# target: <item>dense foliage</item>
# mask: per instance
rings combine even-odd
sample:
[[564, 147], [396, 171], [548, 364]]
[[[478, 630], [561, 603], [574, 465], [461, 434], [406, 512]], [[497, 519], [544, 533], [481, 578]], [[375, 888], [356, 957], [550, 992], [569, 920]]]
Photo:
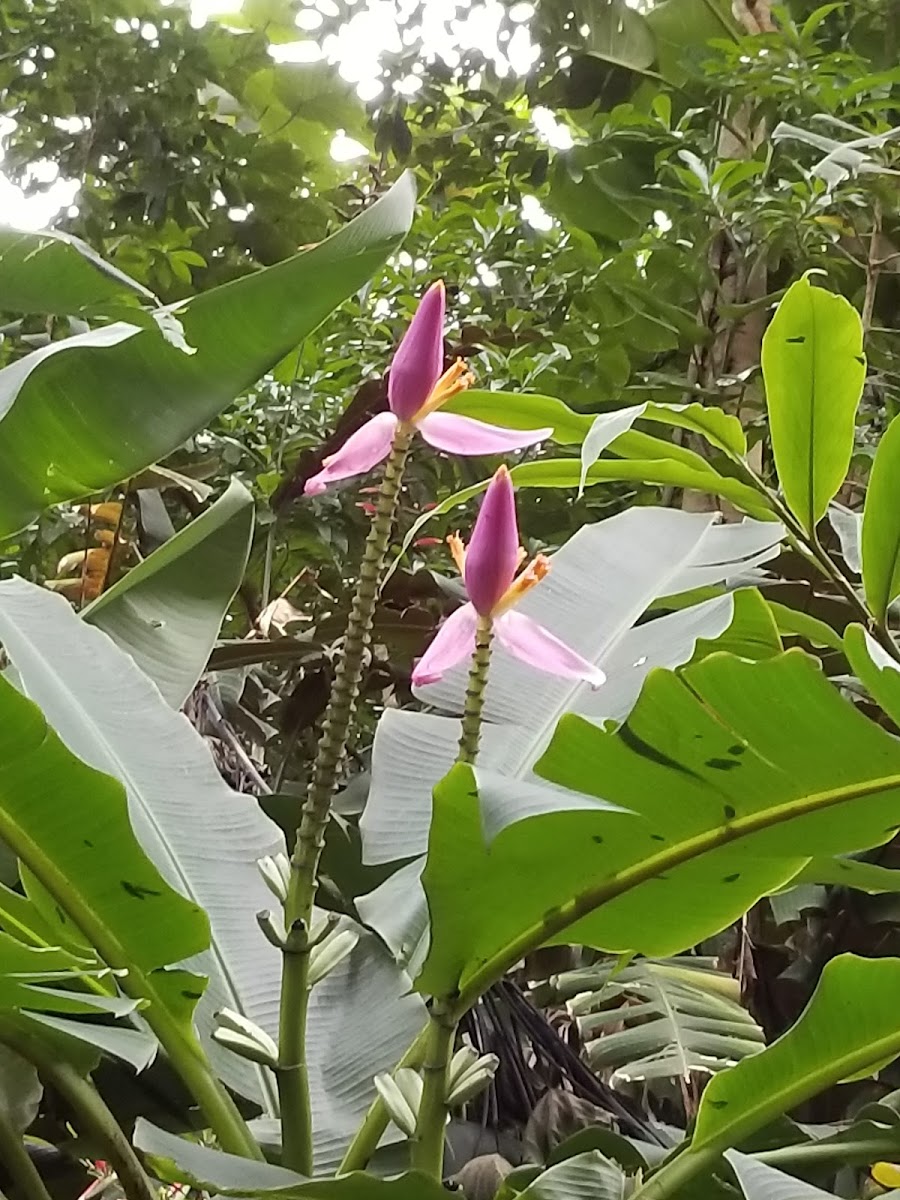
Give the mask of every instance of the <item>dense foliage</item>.
[[[428, 1200], [449, 1179], [471, 1198], [864, 1197], [900, 1185], [897, 830], [900, 825], [900, 502], [896, 7], [882, 0], [827, 5], [691, 0], [369, 5], [342, 0], [251, 0], [205, 20], [181, 0], [0, 0], [0, 133], [8, 182], [64, 198], [51, 232], [0, 227], [0, 993], [0, 1191], [11, 1200], [177, 1194]], [[384, 468], [357, 448], [382, 429]], [[519, 540], [533, 563], [508, 592]], [[470, 387], [432, 392], [444, 367]]]

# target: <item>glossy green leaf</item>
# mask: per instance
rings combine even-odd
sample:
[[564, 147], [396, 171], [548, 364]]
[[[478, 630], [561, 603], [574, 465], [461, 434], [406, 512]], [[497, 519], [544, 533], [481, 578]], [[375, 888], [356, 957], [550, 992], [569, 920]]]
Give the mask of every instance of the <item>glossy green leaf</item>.
[[851, 669], [872, 697], [896, 724], [900, 722], [900, 665], [861, 625], [851, 624], [844, 630], [843, 647]]
[[834, 1194], [826, 1192], [804, 1181], [797, 1179], [751, 1157], [734, 1151], [728, 1151], [726, 1157], [734, 1172], [746, 1200], [837, 1200]]
[[838, 632], [821, 620], [809, 614], [771, 600], [766, 600], [780, 634], [784, 636], [800, 636], [814, 646], [821, 646], [840, 651], [843, 647], [842, 637]]
[[158, 331], [116, 324], [40, 349], [0, 371], [0, 537], [17, 531], [48, 505], [96, 492], [132, 475], [169, 454], [306, 337], [339, 303], [364, 285], [411, 226], [415, 197], [412, 176], [407, 173], [380, 201], [320, 245], [276, 265], [200, 294], [178, 310], [188, 344], [197, 351], [189, 355], [169, 344]]
[[845, 298], [813, 285], [806, 276], [791, 286], [779, 305], [763, 339], [762, 360], [772, 446], [780, 484], [789, 507], [808, 533], [814, 529], [846, 477], [854, 444], [855, 416], [865, 377], [862, 325], [858, 314]]
[[589, 0], [580, 11], [589, 30], [586, 40], [586, 48], [591, 55], [616, 65], [640, 72], [650, 67], [655, 59], [656, 50], [653, 34], [645, 18], [622, 0]]
[[276, 1200], [446, 1200], [446, 1192], [440, 1183], [424, 1175], [411, 1172], [393, 1179], [382, 1179], [370, 1174], [354, 1172], [332, 1179], [308, 1179], [282, 1167], [249, 1160], [220, 1152], [176, 1136], [139, 1117], [135, 1128], [134, 1143], [157, 1178], [168, 1183], [187, 1183], [196, 1188], [220, 1196], [242, 1198], [271, 1197]]
[[0, 227], [0, 294], [5, 312], [71, 315], [106, 304], [138, 299], [155, 303], [155, 297], [139, 284], [102, 258], [84, 242], [70, 235], [55, 231], [30, 232]]
[[791, 884], [825, 884], [853, 889], [874, 895], [900, 892], [900, 870], [888, 868], [880, 865], [845, 857], [815, 857], [800, 871]]
[[[596, 415], [576, 412], [557, 398], [539, 394], [472, 389], [461, 393], [447, 402], [445, 409], [488, 422], [518, 429], [553, 427], [553, 441], [561, 444], [581, 444], [597, 420]], [[688, 429], [703, 436], [710, 444], [736, 457], [746, 454], [746, 440], [740, 421], [720, 408], [693, 403], [684, 405], [667, 405], [648, 402], [635, 407], [635, 419]], [[651, 458], [645, 441], [622, 433], [611, 445], [612, 451], [625, 457]], [[674, 443], [662, 443], [661, 453], [697, 466], [698, 456]], [[615, 411], [604, 415], [613, 417]]]
[[[133, 997], [150, 1001], [147, 1017], [152, 1027], [157, 1020], [187, 1029], [192, 1009], [203, 990], [203, 981], [185, 971], [164, 969], [205, 950], [210, 930], [203, 910], [173, 890], [140, 848], [129, 821], [124, 790], [120, 782], [80, 761], [48, 726], [38, 707], [0, 679], [0, 837], [20, 858], [32, 898], [46, 920], [65, 923], [91, 943], [108, 966], [125, 971], [121, 987]], [[0, 938], [0, 963], [10, 971], [11, 955], [31, 954], [33, 963], [59, 960], [71, 975], [71, 957], [63, 951], [40, 951], [13, 942]], [[53, 996], [51, 1008], [79, 1012], [92, 998]], [[41, 1007], [40, 994], [29, 988], [30, 1008]]]
[[121, 1060], [140, 1072], [150, 1067], [157, 1055], [158, 1043], [155, 1037], [140, 1030], [111, 1025], [102, 1025], [92, 1022], [79, 1021], [46, 1013], [26, 1012], [27, 1017], [44, 1029], [84, 1043], [92, 1050], [98, 1051], [105, 1056]]
[[[740, 917], [757, 899], [790, 881], [812, 856], [838, 854], [884, 843], [894, 835], [900, 794], [900, 745], [844, 700], [822, 675], [815, 660], [798, 650], [755, 663], [716, 653], [677, 673], [652, 671], [631, 714], [616, 731], [603, 731], [580, 717], [564, 716], [535, 772], [546, 781], [570, 790], [526, 799], [488, 773], [457, 767], [436, 790], [425, 883], [432, 923], [432, 947], [417, 986], [439, 994], [476, 993], [495, 968], [537, 940], [579, 941], [612, 951], [632, 950], [663, 957], [703, 940]], [[621, 805], [630, 815], [597, 808], [597, 800]]]
[[[128, 815], [138, 841], [161, 873], [209, 919], [213, 940], [207, 953], [189, 963], [211, 978], [197, 1015], [200, 1031], [208, 1041], [215, 1009], [228, 1005], [263, 1024], [272, 1004], [270, 989], [276, 993], [280, 954], [259, 934], [254, 913], [271, 905], [271, 897], [256, 868], [256, 860], [283, 847], [282, 835], [257, 807], [228, 787], [220, 776], [202, 738], [183, 717], [166, 704], [157, 688], [103, 632], [84, 623], [62, 598], [18, 579], [0, 583], [0, 636], [26, 693], [40, 705], [49, 723], [75, 755], [124, 784], [128, 798]], [[208, 1049], [230, 1084], [262, 1099], [267, 1080], [255, 1067], [212, 1044]], [[206, 948], [195, 943], [195, 948], [165, 961], [179, 961]]]
[[104, 631], [153, 680], [172, 707], [179, 708], [193, 688], [204, 669], [217, 638], [225, 614], [242, 578], [252, 539], [254, 512], [252, 495], [235, 479], [217, 502], [129, 572], [82, 612], [83, 619]]
[[621, 1168], [598, 1151], [592, 1150], [571, 1157], [545, 1170], [519, 1194], [519, 1200], [625, 1200], [631, 1193], [631, 1183]]
[[[584, 479], [586, 486], [600, 485], [605, 482], [637, 481], [679, 488], [690, 488], [726, 499], [755, 519], [776, 521], [764, 497], [754, 489], [736, 479], [721, 475], [697, 457], [697, 464], [684, 462], [674, 458], [599, 460], [590, 467]], [[522, 463], [512, 468], [510, 473], [517, 487], [556, 488], [580, 488], [582, 481], [582, 464], [580, 459], [546, 459]], [[421, 530], [431, 521], [451, 511], [482, 493], [490, 482], [489, 478], [450, 495], [415, 521], [404, 538], [402, 548], [405, 553], [421, 534]], [[630, 431], [624, 437], [639, 436]]]
[[667, 1164], [638, 1193], [642, 1200], [670, 1195], [684, 1181], [706, 1171], [727, 1149], [736, 1146], [786, 1112], [837, 1083], [870, 1075], [900, 1054], [900, 1029], [897, 1024], [895, 999], [900, 983], [900, 959], [868, 960], [845, 954], [831, 960], [825, 967], [811, 1000], [795, 1024], [770, 1047], [713, 1078], [704, 1091], [689, 1148]]
[[113, 947], [113, 967], [134, 966], [150, 972], [203, 951], [208, 939], [208, 924], [201, 908], [176, 893], [165, 881], [141, 849], [131, 829], [122, 784], [77, 759], [48, 726], [38, 707], [0, 678], [0, 834], [73, 922], [103, 952]]
[[[649, 460], [599, 460], [588, 471], [586, 481], [588, 486], [614, 481], [638, 481], [682, 488], [692, 488], [729, 500], [749, 515], [762, 520], [775, 520], [766, 501], [756, 490], [735, 479], [721, 475], [710, 467], [694, 467], [671, 459]], [[512, 469], [511, 473], [518, 487], [543, 487], [566, 488], [578, 487], [581, 475], [581, 460], [557, 459], [524, 463]]]
[[878, 621], [883, 622], [889, 605], [900, 595], [900, 420], [895, 419], [888, 427], [881, 440], [871, 469], [862, 524], [861, 542], [862, 576], [866, 599], [871, 610]]

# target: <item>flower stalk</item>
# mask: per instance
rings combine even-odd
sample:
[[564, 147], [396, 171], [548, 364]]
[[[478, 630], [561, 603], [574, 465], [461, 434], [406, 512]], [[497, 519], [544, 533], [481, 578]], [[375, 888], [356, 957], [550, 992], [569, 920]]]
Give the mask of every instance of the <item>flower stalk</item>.
[[278, 1081], [280, 1098], [284, 1165], [307, 1175], [312, 1174], [312, 1122], [306, 1050], [306, 1029], [310, 991], [311, 921], [317, 886], [317, 876], [332, 799], [345, 752], [371, 634], [379, 586], [392, 531], [408, 452], [414, 431], [403, 422], [397, 428], [379, 492], [345, 636], [292, 858], [285, 908], [285, 924], [288, 932], [284, 948], [280, 1015]]
[[489, 670], [493, 632], [493, 625], [490, 617], [480, 617], [476, 628], [475, 643], [469, 671], [462, 721], [462, 731], [458, 746], [457, 762], [474, 764], [479, 750], [486, 687]]

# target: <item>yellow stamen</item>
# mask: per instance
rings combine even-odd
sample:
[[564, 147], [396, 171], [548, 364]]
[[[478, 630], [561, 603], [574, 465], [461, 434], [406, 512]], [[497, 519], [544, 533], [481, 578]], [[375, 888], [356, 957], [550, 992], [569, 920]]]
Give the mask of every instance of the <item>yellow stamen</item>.
[[453, 397], [474, 384], [476, 378], [462, 359], [458, 359], [441, 377], [425, 402], [415, 415], [412, 421], [417, 421], [435, 411]]
[[465, 546], [458, 532], [447, 536], [446, 540], [452, 557], [460, 574], [464, 576], [465, 557], [466, 551]]
[[550, 562], [547, 556], [540, 554], [530, 563], [512, 583], [497, 603], [491, 615], [496, 617], [518, 604], [524, 595], [544, 579], [550, 571]]

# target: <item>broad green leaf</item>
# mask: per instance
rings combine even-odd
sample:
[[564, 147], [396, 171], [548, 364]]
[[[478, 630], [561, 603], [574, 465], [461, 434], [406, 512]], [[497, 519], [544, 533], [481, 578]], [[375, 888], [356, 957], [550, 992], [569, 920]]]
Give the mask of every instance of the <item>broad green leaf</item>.
[[[581, 942], [612, 951], [665, 956], [705, 939], [740, 917], [758, 898], [783, 886], [813, 857], [839, 854], [882, 844], [894, 835], [900, 791], [900, 745], [848, 703], [823, 677], [816, 661], [797, 649], [755, 664], [718, 653], [678, 672], [652, 671], [630, 716], [616, 731], [605, 731], [577, 716], [564, 716], [536, 771], [544, 780], [575, 792], [556, 793], [555, 810], [535, 814], [482, 772], [457, 767], [437, 789], [425, 881], [432, 921], [432, 947], [417, 986], [437, 994], [476, 992], [508, 954], [538, 939]], [[598, 798], [622, 806], [630, 816], [592, 808]]]
[[802, 637], [813, 645], [821, 646], [840, 651], [844, 648], [841, 635], [826, 623], [811, 615], [769, 599], [767, 603], [781, 635]]
[[746, 1200], [837, 1200], [833, 1193], [826, 1192], [808, 1183], [788, 1175], [749, 1156], [728, 1150], [726, 1157], [734, 1172]]
[[[485, 703], [485, 724], [481, 764], [514, 778], [527, 778], [563, 713], [576, 712], [597, 723], [626, 716], [648, 672], [655, 666], [678, 666], [692, 658], [698, 638], [716, 639], [731, 625], [734, 604], [729, 594], [634, 627], [658, 597], [732, 580], [777, 556], [782, 531], [778, 525], [751, 521], [720, 526], [715, 514], [691, 514], [671, 509], [635, 508], [580, 530], [552, 557], [549, 577], [522, 600], [520, 611], [540, 622], [605, 671], [608, 680], [601, 689], [539, 673], [498, 650], [493, 659]], [[439, 715], [394, 709], [385, 711], [376, 733], [371, 786], [361, 825], [366, 862], [389, 862], [423, 853], [428, 843], [432, 789], [454, 762], [466, 681], [465, 666], [449, 671], [440, 683], [419, 689], [416, 695]], [[534, 704], [534, 687], [540, 686], [542, 705]]]
[[[596, 461], [588, 471], [584, 480], [586, 487], [606, 482], [636, 480], [666, 486], [695, 489], [727, 499], [754, 518], [775, 523], [775, 519], [765, 499], [752, 488], [735, 479], [720, 475], [696, 455], [697, 464], [690, 464], [673, 458], [605, 460]], [[580, 459], [547, 459], [522, 463], [512, 468], [510, 473], [517, 487], [560, 488], [579, 488], [582, 483], [582, 464]], [[402, 553], [406, 552], [420, 536], [424, 526], [481, 494], [490, 484], [489, 478], [450, 495], [421, 516], [412, 525], [402, 542]], [[631, 431], [625, 437], [640, 436]]]
[[844, 857], [815, 857], [800, 871], [791, 884], [825, 884], [849, 888], [875, 895], [879, 894], [900, 892], [900, 871], [875, 864]]
[[[494, 654], [486, 699], [480, 764], [509, 778], [513, 786], [528, 779], [557, 722], [564, 712], [578, 712], [596, 723], [626, 717], [646, 676], [656, 666], [678, 666], [692, 658], [699, 640], [721, 637], [733, 622], [735, 599], [726, 594], [632, 627], [662, 593], [691, 591], [740, 575], [776, 555], [780, 528], [764, 523], [716, 525], [714, 515], [661, 510], [633, 509], [579, 532], [552, 558], [553, 568], [547, 582], [524, 599], [521, 610], [562, 635], [577, 650], [604, 669], [608, 681], [599, 689], [538, 674], [500, 651]], [[455, 761], [466, 676], [464, 667], [450, 671], [441, 683], [420, 689], [417, 696], [439, 713], [386, 710], [376, 731], [371, 784], [361, 826], [366, 862], [382, 863], [421, 854], [427, 849], [434, 787]], [[421, 965], [428, 911], [418, 881], [420, 859], [356, 902], [360, 913], [412, 972]], [[543, 704], [533, 704], [533, 688], [539, 679]]]
[[171, 706], [178, 709], [190, 693], [204, 669], [230, 603], [242, 579], [252, 536], [254, 511], [252, 496], [236, 479], [218, 501], [127, 574], [83, 611], [82, 618], [105, 632], [154, 681]]
[[68, 1038], [83, 1042], [93, 1050], [128, 1063], [138, 1072], [145, 1070], [154, 1062], [158, 1049], [158, 1043], [155, 1037], [136, 1029], [74, 1020], [45, 1013], [31, 1012], [26, 1011], [23, 1015], [44, 1028]]
[[862, 576], [866, 599], [870, 609], [879, 623], [884, 621], [888, 607], [900, 593], [900, 421], [895, 419], [888, 427], [881, 440], [871, 469], [862, 524], [861, 542]]
[[312, 332], [338, 304], [363, 286], [407, 231], [412, 220], [415, 196], [412, 175], [406, 174], [380, 201], [320, 245], [276, 265], [198, 295], [177, 311], [193, 355], [170, 345], [159, 332], [119, 323], [39, 350], [0, 371], [0, 537], [17, 531], [49, 505], [98, 491], [131, 476], [168, 455]]
[[[189, 1037], [189, 1015], [203, 988], [203, 981], [167, 966], [202, 952], [208, 943], [209, 925], [202, 909], [173, 890], [141, 849], [129, 822], [123, 785], [76, 758], [49, 727], [37, 706], [0, 678], [0, 837], [18, 856], [35, 888], [28, 891], [46, 920], [64, 922], [91, 943], [107, 966], [123, 971], [122, 988], [134, 998], [150, 1001], [146, 1015], [151, 1028], [162, 1022]], [[59, 1012], [82, 1012], [98, 1006], [96, 997], [65, 992], [48, 997], [21, 979], [13, 964], [27, 954], [35, 971], [37, 963], [73, 975], [73, 959], [65, 951], [32, 949], [0, 934], [0, 969], [19, 981], [25, 997], [16, 1007], [37, 1009], [45, 1005]], [[125, 1011], [113, 999], [111, 1011]], [[110, 1009], [101, 996], [98, 1007]]]
[[[555, 397], [538, 394], [472, 389], [459, 394], [447, 403], [445, 409], [492, 423], [519, 429], [553, 427], [553, 441], [561, 444], [582, 444], [597, 419], [594, 415], [577, 412]], [[703, 436], [710, 444], [735, 457], [742, 457], [746, 452], [746, 441], [740, 421], [720, 408], [693, 403], [685, 405], [668, 405], [649, 402], [634, 407], [637, 419], [688, 429]], [[645, 452], [650, 439], [645, 435], [620, 434], [611, 445], [613, 452], [622, 456], [647, 459], [655, 456]], [[662, 455], [669, 454], [672, 458], [698, 465], [698, 456], [673, 443], [658, 443]], [[614, 411], [604, 416], [617, 415]]]
[[28, 232], [0, 226], [0, 290], [4, 311], [11, 312], [71, 315], [106, 304], [138, 299], [156, 303], [156, 298], [142, 286], [96, 254], [92, 248], [78, 238], [56, 231]]
[[[214, 1010], [226, 1006], [242, 1011], [262, 1025], [260, 1005], [267, 1017], [276, 993], [280, 954], [260, 935], [254, 913], [271, 905], [271, 896], [258, 873], [255, 861], [283, 846], [282, 835], [253, 802], [231, 790], [219, 776], [206, 745], [189, 723], [166, 704], [157, 688], [105, 634], [83, 622], [63, 599], [18, 579], [0, 584], [0, 638], [20, 678], [22, 690], [40, 705], [48, 721], [73, 753], [126, 786], [129, 818], [139, 843], [166, 880], [208, 917], [213, 938], [209, 951], [188, 963], [211, 979], [197, 1015], [201, 1031], [208, 1038]], [[262, 1098], [263, 1073], [212, 1043], [209, 1052], [230, 1083]], [[204, 949], [194, 941], [192, 950], [173, 952], [166, 962], [180, 961]], [[115, 851], [110, 851], [110, 862], [119, 861]]]
[[650, 67], [655, 59], [656, 49], [652, 31], [643, 16], [621, 0], [590, 0], [580, 10], [589, 30], [585, 47], [591, 55], [616, 65], [640, 72]]
[[[195, 1016], [212, 1061], [230, 1084], [259, 1102], [270, 1114], [276, 1111], [270, 1075], [209, 1041], [214, 1012], [225, 1005], [242, 1012], [272, 1034], [277, 1033], [281, 956], [258, 931], [255, 913], [272, 907], [272, 899], [256, 868], [257, 859], [284, 846], [282, 836], [251, 797], [236, 794], [221, 780], [205, 744], [183, 717], [167, 705], [156, 688], [105, 634], [85, 624], [61, 598], [18, 580], [0, 585], [0, 637], [29, 695], [40, 702], [49, 721], [74, 752], [125, 783], [134, 832], [159, 870], [208, 914], [213, 935], [209, 952], [188, 962], [210, 976], [210, 983]], [[373, 936], [364, 934], [353, 953], [315, 990], [311, 1001], [309, 1067], [313, 1097], [317, 1167], [333, 1169], [374, 1096], [373, 1075], [393, 1067], [422, 1027], [425, 1012], [418, 996], [410, 995], [409, 982]]]
[[704, 1091], [689, 1148], [659, 1171], [638, 1194], [642, 1199], [670, 1194], [677, 1184], [704, 1171], [726, 1150], [741, 1143], [782, 1114], [840, 1082], [869, 1076], [900, 1054], [900, 1030], [897, 1025], [895, 999], [900, 983], [900, 959], [868, 960], [845, 954], [831, 960], [825, 967], [811, 1000], [795, 1024], [769, 1048], [713, 1078]]
[[36, 1118], [43, 1093], [43, 1088], [33, 1065], [5, 1045], [0, 1045], [0, 1119], [18, 1133], [24, 1132]]
[[788, 506], [807, 532], [812, 532], [845, 479], [853, 450], [855, 416], [865, 377], [862, 325], [858, 314], [845, 298], [817, 287], [806, 276], [791, 286], [779, 305], [763, 339], [762, 360], [772, 446], [780, 483]]
[[130, 826], [122, 784], [79, 760], [48, 726], [38, 707], [0, 678], [0, 835], [50, 894], [69, 919], [93, 943], [111, 967], [136, 967], [148, 973], [202, 952], [208, 939], [208, 925], [200, 907], [174, 892], [143, 852]]
[[253, 1161], [220, 1152], [176, 1136], [139, 1117], [135, 1127], [134, 1143], [157, 1178], [166, 1183], [186, 1183], [195, 1188], [221, 1196], [242, 1198], [271, 1197], [278, 1200], [445, 1200], [447, 1194], [440, 1183], [422, 1174], [411, 1172], [393, 1179], [382, 1179], [368, 1173], [354, 1172], [332, 1179], [308, 1179], [280, 1166]]
[[[900, 1157], [900, 1128], [895, 1123], [887, 1124], [864, 1118], [836, 1132], [811, 1138], [806, 1141], [782, 1145], [769, 1150], [757, 1152], [753, 1157], [767, 1165], [787, 1170], [800, 1170], [806, 1175], [821, 1172], [833, 1172], [835, 1168], [850, 1165], [868, 1165], [887, 1158]], [[811, 1132], [810, 1127], [806, 1127], [805, 1132]], [[725, 1156], [731, 1158], [732, 1151]]]
[[896, 724], [900, 721], [900, 666], [876, 640], [861, 625], [851, 624], [844, 630], [843, 647], [851, 668], [872, 697]]
[[725, 651], [748, 659], [757, 660], [774, 656], [784, 650], [775, 621], [768, 605], [757, 589], [746, 587], [738, 590], [732, 594], [734, 609], [732, 620], [727, 629], [713, 639], [700, 638], [695, 648], [694, 661], [710, 653]]
[[592, 1150], [571, 1157], [545, 1170], [519, 1194], [519, 1200], [625, 1200], [632, 1194], [632, 1184], [620, 1167], [598, 1151]]

